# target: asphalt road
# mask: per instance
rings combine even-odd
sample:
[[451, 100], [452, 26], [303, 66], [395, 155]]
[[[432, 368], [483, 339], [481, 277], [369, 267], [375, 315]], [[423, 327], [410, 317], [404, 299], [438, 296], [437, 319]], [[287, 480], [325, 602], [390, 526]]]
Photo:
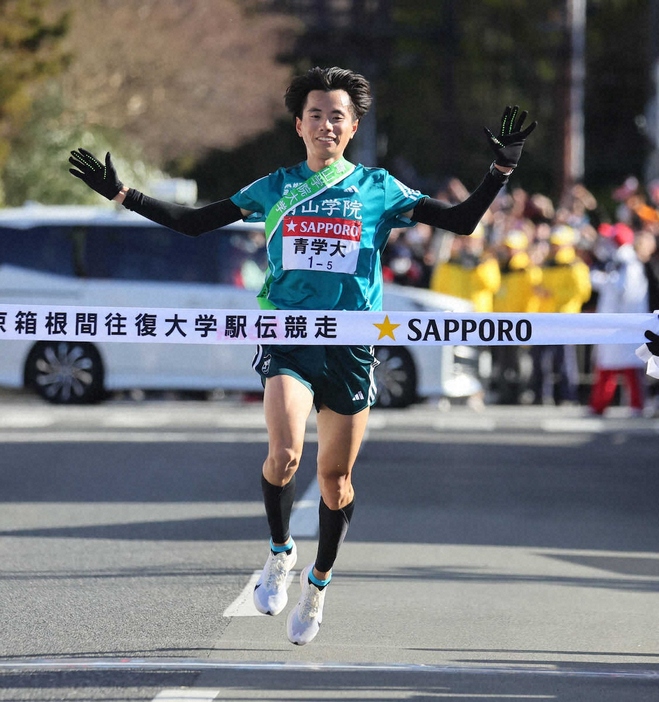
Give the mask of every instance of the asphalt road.
[[[659, 419], [627, 419], [622, 409], [607, 419], [587, 419], [580, 408], [488, 408], [481, 414], [460, 407], [444, 413], [429, 405], [405, 411], [374, 411], [355, 475], [357, 509], [327, 596], [323, 626], [317, 640], [305, 647], [290, 646], [285, 635], [285, 617], [256, 616], [249, 599], [250, 580], [266, 559], [267, 537], [258, 479], [267, 439], [259, 404], [175, 402], [113, 403], [91, 408], [57, 408], [17, 396], [0, 404], [0, 700], [332, 700], [550, 700], [592, 702], [659, 700], [659, 530], [657, 508], [659, 493]], [[310, 421], [308, 447], [299, 476], [300, 498], [293, 518], [302, 567], [314, 558], [317, 501], [314, 478], [314, 428]], [[293, 602], [299, 589], [295, 581], [290, 590]]]

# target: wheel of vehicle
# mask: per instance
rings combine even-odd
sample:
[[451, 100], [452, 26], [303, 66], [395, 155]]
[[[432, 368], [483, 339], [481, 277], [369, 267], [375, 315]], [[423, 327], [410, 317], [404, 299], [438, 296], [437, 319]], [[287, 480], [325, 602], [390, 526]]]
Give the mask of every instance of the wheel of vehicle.
[[104, 388], [104, 371], [101, 357], [93, 344], [61, 341], [46, 341], [36, 343], [29, 353], [25, 367], [25, 385], [46, 400], [54, 404], [87, 404], [102, 400]]
[[379, 364], [375, 369], [375, 376], [377, 387], [377, 406], [389, 408], [399, 408], [409, 406], [417, 400], [417, 387], [416, 368], [412, 357], [407, 349], [400, 347], [378, 347], [374, 352]]

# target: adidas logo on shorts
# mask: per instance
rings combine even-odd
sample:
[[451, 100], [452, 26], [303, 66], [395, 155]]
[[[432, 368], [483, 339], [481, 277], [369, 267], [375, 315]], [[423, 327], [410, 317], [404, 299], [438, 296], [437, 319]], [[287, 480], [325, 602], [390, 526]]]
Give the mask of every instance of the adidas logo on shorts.
[[363, 400], [365, 399], [364, 395], [362, 391], [358, 391], [352, 398], [352, 400], [353, 402]]

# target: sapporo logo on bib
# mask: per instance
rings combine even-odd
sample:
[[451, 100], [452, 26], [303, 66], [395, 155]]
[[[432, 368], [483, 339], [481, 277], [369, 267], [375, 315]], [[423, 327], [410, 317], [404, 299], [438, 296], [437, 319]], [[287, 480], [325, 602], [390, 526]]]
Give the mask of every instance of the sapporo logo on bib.
[[356, 272], [362, 232], [362, 221], [342, 218], [328, 218], [304, 216], [285, 216], [283, 222], [283, 245], [282, 258], [284, 270], [313, 270], [353, 274]]

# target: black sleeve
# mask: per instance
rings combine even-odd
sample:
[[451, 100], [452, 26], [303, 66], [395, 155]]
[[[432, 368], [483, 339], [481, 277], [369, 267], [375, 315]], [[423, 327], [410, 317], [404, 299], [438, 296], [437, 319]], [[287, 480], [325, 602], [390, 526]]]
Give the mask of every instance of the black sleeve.
[[507, 182], [508, 178], [497, 170], [497, 175], [489, 172], [480, 184], [466, 200], [454, 206], [450, 206], [438, 200], [431, 198], [425, 198], [416, 205], [413, 211], [412, 219], [417, 222], [426, 224], [462, 235], [467, 235], [471, 234], [496, 197], [503, 185]]
[[189, 207], [152, 198], [134, 189], [128, 189], [123, 205], [128, 209], [134, 211], [152, 221], [189, 236], [197, 236], [234, 222], [242, 218], [242, 211], [229, 199], [222, 200], [200, 208]]

